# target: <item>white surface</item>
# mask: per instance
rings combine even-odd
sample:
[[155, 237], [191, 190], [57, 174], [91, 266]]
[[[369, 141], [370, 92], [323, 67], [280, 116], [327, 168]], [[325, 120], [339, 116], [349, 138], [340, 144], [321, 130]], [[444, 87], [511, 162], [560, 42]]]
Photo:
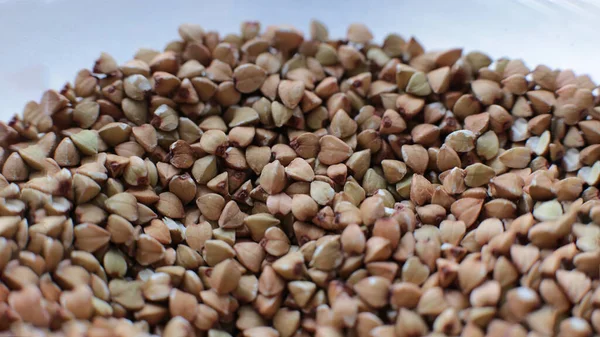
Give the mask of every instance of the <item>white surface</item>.
[[314, 0], [272, 1], [262, 0], [242, 1], [228, 0], [200, 1], [48, 0], [44, 1], [0, 0], [0, 119], [7, 120], [15, 113], [20, 113], [27, 100], [39, 100], [43, 91], [48, 88], [60, 89], [66, 81], [72, 81], [78, 69], [91, 67], [101, 51], [106, 51], [122, 62], [128, 61], [139, 47], [162, 48], [169, 41], [177, 38], [177, 26], [184, 22], [200, 23], [206, 30], [217, 30], [223, 33], [238, 32], [240, 22], [246, 20], [260, 20], [264, 27], [270, 24], [290, 23], [307, 32], [311, 17], [324, 21], [329, 28], [331, 37], [343, 37], [348, 23], [363, 22], [370, 27], [379, 41], [389, 32], [396, 32], [407, 38], [414, 34], [427, 50], [461, 46], [467, 51], [480, 50], [495, 58], [504, 56], [523, 59], [530, 67], [542, 63], [554, 68], [573, 68], [577, 74], [588, 73], [596, 81], [600, 81], [600, 45], [598, 41], [599, 0], [528, 0], [394, 1]]

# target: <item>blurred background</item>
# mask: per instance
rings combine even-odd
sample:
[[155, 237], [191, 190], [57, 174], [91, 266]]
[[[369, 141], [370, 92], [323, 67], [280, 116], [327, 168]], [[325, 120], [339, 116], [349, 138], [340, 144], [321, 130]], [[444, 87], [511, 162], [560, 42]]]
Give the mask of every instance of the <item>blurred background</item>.
[[407, 39], [414, 34], [427, 50], [462, 46], [466, 52], [476, 50], [485, 52], [495, 59], [501, 57], [522, 58], [531, 69], [540, 64], [562, 69], [571, 68], [578, 74], [590, 74], [597, 84], [600, 80], [600, 51], [598, 22], [600, 22], [600, 0], [466, 0], [394, 1], [314, 0], [276, 1], [272, 0], [160, 1], [156, 0], [134, 1], [112, 0], [0, 0], [0, 119], [7, 120], [15, 113], [20, 113], [28, 100], [39, 100], [43, 91], [49, 88], [60, 89], [66, 81], [73, 81], [78, 69], [91, 67], [101, 51], [105, 51], [112, 55], [121, 63], [130, 59], [139, 47], [160, 49], [170, 41], [178, 38], [177, 29], [179, 24], [187, 22], [200, 24], [207, 30], [217, 30], [223, 34], [238, 32], [241, 21], [256, 20], [261, 22], [263, 28], [271, 24], [291, 24], [307, 33], [310, 20], [315, 17], [328, 26], [332, 38], [344, 37], [349, 23], [362, 22], [369, 26], [378, 41], [382, 41], [386, 34], [392, 32], [398, 33]]

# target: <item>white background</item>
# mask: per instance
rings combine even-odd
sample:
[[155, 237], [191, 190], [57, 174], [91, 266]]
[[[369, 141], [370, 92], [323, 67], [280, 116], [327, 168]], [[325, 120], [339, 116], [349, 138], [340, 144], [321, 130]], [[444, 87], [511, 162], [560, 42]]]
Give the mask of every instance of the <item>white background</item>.
[[319, 0], [271, 1], [263, 0], [241, 1], [232, 0], [190, 1], [58, 0], [52, 1], [0, 0], [0, 119], [7, 120], [15, 113], [20, 113], [27, 100], [39, 100], [43, 91], [48, 88], [60, 89], [66, 81], [72, 81], [78, 69], [91, 67], [102, 50], [110, 53], [120, 62], [128, 61], [139, 47], [162, 48], [169, 41], [177, 38], [177, 26], [182, 22], [198, 23], [208, 30], [217, 30], [222, 33], [239, 32], [239, 22], [246, 20], [260, 20], [263, 25], [289, 23], [307, 32], [311, 18], [317, 18], [328, 25], [331, 37], [344, 37], [348, 23], [363, 22], [369, 26], [379, 42], [389, 32], [399, 33], [406, 38], [415, 35], [428, 50], [461, 46], [467, 51], [480, 49], [495, 58], [504, 56], [523, 59], [531, 68], [542, 63], [554, 68], [573, 68], [577, 74], [589, 73], [596, 82], [600, 82], [600, 9], [598, 0], [533, 0], [387, 1]]

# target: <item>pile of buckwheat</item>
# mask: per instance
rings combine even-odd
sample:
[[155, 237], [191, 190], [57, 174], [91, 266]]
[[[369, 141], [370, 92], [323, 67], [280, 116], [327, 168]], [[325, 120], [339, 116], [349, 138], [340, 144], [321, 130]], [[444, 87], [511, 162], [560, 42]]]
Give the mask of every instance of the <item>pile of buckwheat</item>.
[[84, 69], [60, 91], [47, 90], [39, 102], [29, 102], [22, 113], [0, 127], [0, 336], [131, 337], [161, 335], [171, 337], [272, 337], [381, 337], [459, 336], [466, 337], [580, 337], [600, 334], [600, 100], [590, 77], [541, 65], [531, 70], [520, 60], [492, 59], [479, 52], [463, 54], [462, 49], [426, 52], [419, 42], [390, 33], [379, 46], [366, 26], [352, 23], [344, 40], [330, 40], [326, 26], [313, 20], [309, 38], [290, 26], [270, 26], [261, 34], [258, 22], [243, 22], [240, 34], [220, 35], [188, 23], [179, 27], [180, 40], [169, 43], [163, 52], [141, 48], [131, 60], [121, 65], [104, 52], [90, 70]]

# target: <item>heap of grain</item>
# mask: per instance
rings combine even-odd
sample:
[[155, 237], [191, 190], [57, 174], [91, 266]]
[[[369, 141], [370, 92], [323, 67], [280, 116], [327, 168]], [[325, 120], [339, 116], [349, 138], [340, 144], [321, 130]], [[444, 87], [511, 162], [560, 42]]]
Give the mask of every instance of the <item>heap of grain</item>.
[[169, 43], [163, 52], [141, 48], [130, 61], [120, 64], [103, 52], [91, 70], [82, 70], [60, 91], [49, 90], [8, 123], [0, 124], [0, 336], [181, 336], [382, 337], [457, 336], [576, 337], [600, 334], [600, 198], [600, 105], [589, 77], [541, 66], [531, 70], [519, 59], [492, 60], [480, 51], [464, 55], [461, 49], [426, 52], [418, 41], [391, 34], [379, 46], [365, 25], [352, 24], [345, 40], [332, 40], [322, 23], [312, 22], [310, 38], [288, 26], [268, 27], [261, 35], [259, 23], [245, 22], [239, 35], [222, 35], [188, 24], [179, 27], [180, 40]]

